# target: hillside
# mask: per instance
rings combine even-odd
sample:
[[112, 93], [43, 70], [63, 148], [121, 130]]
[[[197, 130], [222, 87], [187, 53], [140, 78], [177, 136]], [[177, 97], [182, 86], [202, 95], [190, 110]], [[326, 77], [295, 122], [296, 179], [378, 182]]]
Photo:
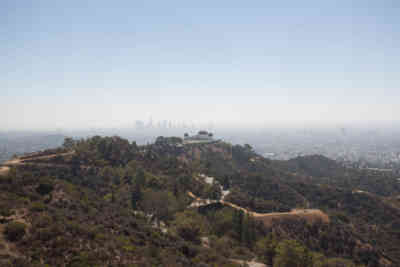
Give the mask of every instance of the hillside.
[[390, 172], [383, 172], [364, 169], [365, 170], [357, 169], [347, 168], [336, 162], [335, 161], [320, 155], [313, 155], [309, 156], [299, 157], [284, 162], [280, 162], [281, 168], [287, 169], [291, 172], [311, 177], [313, 183], [317, 183], [331, 185], [346, 188], [350, 188], [354, 190], [360, 190], [369, 192], [384, 196], [390, 196], [400, 194], [400, 184], [395, 174]]
[[[286, 162], [269, 160], [257, 155], [249, 145], [241, 146], [222, 142], [183, 144], [180, 138], [159, 137], [154, 144], [140, 146], [118, 137], [95, 137], [79, 140], [66, 139], [62, 147], [16, 158], [2, 166], [0, 177], [0, 263], [5, 266], [117, 266], [237, 266], [246, 261], [275, 266], [313, 266], [400, 266], [400, 236], [397, 229], [400, 224], [400, 210], [394, 199], [400, 192], [400, 188], [392, 184], [392, 177], [388, 174], [346, 169], [335, 162], [318, 156], [293, 159]], [[201, 205], [193, 205], [198, 200]]]

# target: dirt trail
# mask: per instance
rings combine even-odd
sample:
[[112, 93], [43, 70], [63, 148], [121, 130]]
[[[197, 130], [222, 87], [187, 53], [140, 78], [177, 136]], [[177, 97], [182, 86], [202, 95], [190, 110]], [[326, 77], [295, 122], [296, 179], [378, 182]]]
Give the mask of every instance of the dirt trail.
[[241, 265], [246, 265], [250, 267], [268, 267], [267, 265], [263, 263], [257, 262], [254, 260], [250, 261], [246, 261], [242, 260], [231, 259], [231, 261]]
[[2, 166], [4, 167], [0, 167], [0, 176], [4, 176], [7, 175], [10, 169], [8, 166]]
[[325, 214], [325, 213], [318, 209], [295, 209], [289, 212], [280, 212], [264, 213], [260, 213], [254, 212], [227, 201], [221, 200], [216, 200], [202, 199], [196, 196], [192, 192], [188, 192], [189, 196], [195, 199], [195, 205], [190, 205], [190, 207], [196, 207], [209, 205], [215, 203], [220, 203], [224, 205], [229, 206], [235, 209], [243, 211], [243, 212], [252, 216], [257, 219], [262, 220], [264, 224], [269, 225], [272, 223], [272, 219], [278, 219], [294, 217], [298, 217], [305, 218], [307, 221], [312, 222], [317, 220], [321, 220], [322, 222], [329, 223], [329, 216]]
[[13, 159], [9, 160], [5, 162], [0, 165], [0, 176], [4, 176], [7, 175], [10, 170], [10, 167], [14, 166], [23, 165], [32, 165], [53, 166], [67, 166], [66, 164], [62, 164], [42, 163], [37, 163], [31, 162], [29, 161], [36, 160], [48, 159], [53, 158], [59, 156], [64, 156], [71, 155], [75, 153], [75, 151], [70, 151], [70, 152], [40, 156], [34, 156], [22, 158], [24, 156], [20, 157], [17, 157]]
[[55, 154], [53, 154], [41, 156], [35, 156], [23, 158], [19, 157], [9, 160], [3, 163], [1, 168], [18, 165], [29, 163], [29, 161], [36, 160], [48, 159], [57, 157], [58, 156], [64, 156], [71, 155], [75, 153], [76, 152], [72, 151], [70, 152]]
[[58, 156], [64, 156], [71, 155], [75, 153], [75, 151], [71, 151], [69, 152], [61, 153], [57, 154], [53, 154], [41, 156], [35, 156], [23, 158], [19, 157], [13, 159], [5, 162], [2, 165], [6, 166], [17, 165], [25, 163], [29, 161], [36, 160], [48, 159], [57, 157]]

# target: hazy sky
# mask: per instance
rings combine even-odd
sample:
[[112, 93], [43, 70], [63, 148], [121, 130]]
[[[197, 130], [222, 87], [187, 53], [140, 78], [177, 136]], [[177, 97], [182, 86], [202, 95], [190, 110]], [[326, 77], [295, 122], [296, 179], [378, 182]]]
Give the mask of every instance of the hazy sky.
[[323, 1], [244, 1], [226, 0], [180, 1], [110, 1], [94, 0], [43, 1], [1, 0], [0, 6], [0, 129], [79, 128], [98, 126], [112, 127], [132, 124], [137, 119], [164, 119], [191, 122], [240, 123], [249, 125], [270, 124], [340, 123], [358, 121], [399, 121], [400, 107], [400, 4], [397, 0]]

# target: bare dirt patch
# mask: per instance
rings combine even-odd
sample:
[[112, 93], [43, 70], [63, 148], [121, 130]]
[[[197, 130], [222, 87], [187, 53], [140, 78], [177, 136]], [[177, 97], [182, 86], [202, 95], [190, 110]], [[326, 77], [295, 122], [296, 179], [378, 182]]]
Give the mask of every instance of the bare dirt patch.
[[263, 263], [257, 262], [253, 260], [252, 261], [248, 261], [232, 259], [231, 261], [241, 265], [246, 265], [250, 267], [269, 267]]
[[306, 209], [302, 210], [295, 210], [288, 212], [277, 213], [261, 214], [254, 214], [255, 219], [262, 221], [266, 226], [272, 226], [276, 222], [287, 220], [299, 220], [303, 219], [309, 224], [313, 224], [318, 222], [329, 223], [329, 216], [320, 210], [316, 209]]
[[75, 153], [74, 151], [70, 151], [70, 152], [54, 154], [47, 155], [41, 156], [35, 156], [23, 157], [25, 156], [15, 158], [7, 161], [2, 164], [3, 166], [8, 167], [6, 166], [20, 165], [30, 161], [39, 160], [49, 159], [54, 158], [58, 156], [62, 156], [62, 157], [74, 154]]
[[4, 167], [0, 167], [0, 176], [4, 176], [7, 175], [10, 169], [8, 166], [2, 166]]
[[17, 157], [7, 161], [3, 163], [0, 167], [0, 175], [5, 175], [9, 172], [10, 168], [10, 166], [15, 166], [29, 164], [36, 164], [34, 165], [47, 164], [48, 166], [52, 166], [52, 165], [56, 166], [58, 164], [46, 163], [41, 163], [33, 162], [39, 160], [44, 160], [54, 158], [58, 156], [64, 157], [69, 155], [73, 155], [75, 153], [74, 151], [70, 151], [70, 152], [55, 154], [40, 156], [32, 156], [26, 157], [28, 156]]

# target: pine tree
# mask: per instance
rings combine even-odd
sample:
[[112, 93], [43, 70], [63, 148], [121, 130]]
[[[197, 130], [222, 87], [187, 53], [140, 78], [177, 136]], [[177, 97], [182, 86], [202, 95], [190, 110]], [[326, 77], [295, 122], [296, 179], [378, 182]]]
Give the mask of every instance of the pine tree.
[[136, 210], [137, 208], [138, 210], [138, 203], [142, 198], [142, 191], [141, 187], [137, 184], [136, 183], [133, 185], [133, 189], [131, 193], [131, 198], [132, 208]]
[[235, 231], [237, 235], [239, 241], [242, 242], [243, 240], [243, 218], [244, 216], [243, 211], [239, 210], [235, 210], [233, 216], [233, 223]]
[[131, 198], [132, 208], [134, 209], [138, 209], [138, 202], [142, 200], [143, 195], [142, 191], [145, 184], [145, 175], [143, 171], [144, 170], [139, 169], [135, 178], [136, 178], [134, 182], [131, 194]]

